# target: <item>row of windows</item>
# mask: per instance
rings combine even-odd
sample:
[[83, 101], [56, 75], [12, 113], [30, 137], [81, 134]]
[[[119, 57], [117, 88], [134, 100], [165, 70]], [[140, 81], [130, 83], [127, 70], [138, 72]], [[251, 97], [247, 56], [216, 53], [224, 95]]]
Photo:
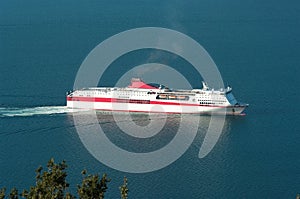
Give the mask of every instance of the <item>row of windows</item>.
[[219, 102], [220, 103], [212, 102], [200, 102], [200, 104], [223, 104]]
[[196, 98], [205, 99], [226, 99], [223, 97], [209, 96], [205, 97], [205, 96], [201, 96]]
[[212, 102], [210, 101], [217, 102], [228, 102], [225, 100], [210, 100], [212, 99], [208, 100], [199, 100], [198, 98], [198, 101], [205, 102]]
[[115, 102], [122, 103], [129, 103], [144, 104], [150, 104], [150, 100], [142, 100], [128, 99], [116, 99]]
[[200, 104], [212, 104], [214, 103], [208, 102], [200, 102]]
[[189, 96], [180, 96], [168, 95], [160, 94], [162, 95], [157, 95], [156, 99], [169, 100], [182, 100], [186, 101], [189, 100]]

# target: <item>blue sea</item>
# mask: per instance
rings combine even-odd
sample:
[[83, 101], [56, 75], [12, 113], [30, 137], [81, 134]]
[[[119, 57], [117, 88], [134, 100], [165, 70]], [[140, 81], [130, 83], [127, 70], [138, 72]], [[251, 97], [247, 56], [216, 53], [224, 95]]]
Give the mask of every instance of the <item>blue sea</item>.
[[[128, 178], [129, 198], [295, 198], [300, 191], [300, 108], [299, 104], [300, 76], [300, 2], [296, 0], [283, 1], [235, 0], [222, 1], [216, 0], [183, 1], [175, 0], [158, 1], [134, 0], [115, 1], [97, 0], [33, 1], [1, 0], [0, 5], [0, 187], [27, 189], [35, 182], [35, 169], [40, 165], [44, 166], [52, 156], [58, 162], [66, 160], [69, 167], [67, 180], [71, 184], [70, 191], [75, 194], [77, 185], [82, 179], [81, 170], [87, 169], [89, 173], [106, 173], [112, 180], [109, 184], [106, 198], [119, 198], [119, 187], [122, 183], [124, 175]], [[146, 173], [127, 173], [110, 168], [93, 157], [83, 145], [77, 133], [73, 119], [74, 115], [66, 107], [65, 95], [67, 91], [72, 90], [78, 69], [90, 51], [103, 41], [114, 35], [127, 30], [142, 27], [162, 27], [178, 31], [187, 35], [202, 45], [214, 60], [222, 76], [225, 85], [230, 84], [237, 99], [251, 105], [245, 110], [246, 116], [232, 116], [226, 117], [222, 134], [212, 151], [204, 158], [198, 158], [198, 154], [210, 121], [210, 116], [201, 116], [197, 135], [188, 150], [177, 160], [168, 166], [158, 170]], [[114, 86], [123, 75], [133, 67], [151, 61], [171, 66], [182, 74], [194, 88], [201, 88], [201, 76], [188, 68], [186, 61], [166, 52], [159, 52], [153, 57], [153, 51], [149, 49], [130, 53], [121, 57], [111, 64], [100, 80], [99, 85]], [[168, 116], [166, 124], [157, 138], [139, 141], [127, 139], [115, 124], [111, 115], [107, 113], [98, 113], [99, 122], [110, 140], [120, 147], [133, 151], [150, 151], [162, 147], [174, 137], [180, 121], [179, 116]], [[144, 125], [148, 123], [149, 117], [132, 115], [137, 124]], [[146, 80], [156, 80], [153, 71], [145, 71], [139, 75]], [[170, 78], [167, 73], [158, 73], [160, 78]], [[178, 88], [175, 81], [168, 86]], [[188, 126], [185, 133], [189, 133]]]

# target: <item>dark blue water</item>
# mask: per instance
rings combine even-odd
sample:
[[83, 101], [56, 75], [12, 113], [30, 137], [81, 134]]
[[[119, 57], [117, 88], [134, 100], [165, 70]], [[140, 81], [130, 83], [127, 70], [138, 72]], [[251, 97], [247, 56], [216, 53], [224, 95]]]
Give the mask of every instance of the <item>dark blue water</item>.
[[[130, 198], [294, 198], [300, 190], [299, 184], [300, 180], [299, 88], [300, 44], [300, 2], [295, 0], [287, 1], [224, 1], [111, 1], [50, 1], [40, 2], [31, 0], [22, 2], [14, 1], [0, 1], [0, 160], [0, 187], [5, 186], [9, 188], [15, 186], [19, 189], [27, 188], [34, 183], [34, 170], [40, 165], [45, 165], [51, 156], [58, 161], [65, 159], [69, 165], [68, 177], [73, 193], [81, 178], [80, 171], [85, 168], [92, 173], [106, 173], [112, 178], [107, 195], [108, 198], [118, 198], [119, 187], [125, 174], [129, 180]], [[65, 111], [65, 92], [72, 89], [77, 70], [86, 56], [98, 43], [126, 29], [149, 26], [169, 28], [185, 33], [203, 45], [215, 61], [222, 75], [224, 82], [233, 86], [235, 96], [240, 100], [250, 104], [245, 117], [227, 117], [221, 138], [211, 153], [203, 159], [198, 159], [198, 154], [210, 117], [202, 116], [198, 134], [192, 145], [182, 157], [168, 167], [147, 174], [130, 174], [111, 169], [94, 159], [83, 146], [75, 130], [72, 114]], [[113, 86], [124, 71], [117, 67], [123, 64], [128, 68], [146, 62], [149, 51], [133, 53], [116, 61], [101, 81], [103, 85]], [[103, 116], [107, 121], [103, 123], [104, 128], [120, 146], [126, 146], [122, 140], [112, 135], [119, 132], [109, 119]], [[199, 87], [201, 79], [192, 72], [185, 74], [193, 87]], [[166, 130], [166, 140], [173, 136], [173, 129], [178, 118], [174, 117]], [[169, 63], [179, 70], [182, 59], [163, 59], [164, 64]], [[156, 60], [161, 60], [164, 54]]]

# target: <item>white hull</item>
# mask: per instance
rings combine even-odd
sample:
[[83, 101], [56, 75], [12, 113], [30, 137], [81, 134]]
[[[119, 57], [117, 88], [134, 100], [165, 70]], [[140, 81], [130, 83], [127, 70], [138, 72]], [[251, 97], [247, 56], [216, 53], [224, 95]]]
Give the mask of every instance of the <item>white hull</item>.
[[244, 106], [230, 106], [226, 107], [206, 106], [196, 106], [174, 105], [168, 105], [146, 104], [128, 104], [120, 103], [98, 102], [89, 102], [71, 101], [67, 101], [67, 107], [74, 109], [84, 109], [97, 110], [108, 111], [131, 112], [135, 112], [156, 113], [179, 114], [217, 114], [236, 115], [240, 115], [246, 107]]

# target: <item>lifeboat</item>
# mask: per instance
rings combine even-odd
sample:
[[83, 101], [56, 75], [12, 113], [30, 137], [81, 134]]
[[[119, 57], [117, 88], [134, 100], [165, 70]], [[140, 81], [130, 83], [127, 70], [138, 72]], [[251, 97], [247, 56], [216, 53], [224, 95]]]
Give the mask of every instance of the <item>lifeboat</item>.
[[159, 95], [159, 97], [158, 95], [159, 99], [166, 99], [168, 97], [165, 95]]
[[186, 96], [178, 96], [176, 97], [180, 100], [185, 100], [186, 98]]

